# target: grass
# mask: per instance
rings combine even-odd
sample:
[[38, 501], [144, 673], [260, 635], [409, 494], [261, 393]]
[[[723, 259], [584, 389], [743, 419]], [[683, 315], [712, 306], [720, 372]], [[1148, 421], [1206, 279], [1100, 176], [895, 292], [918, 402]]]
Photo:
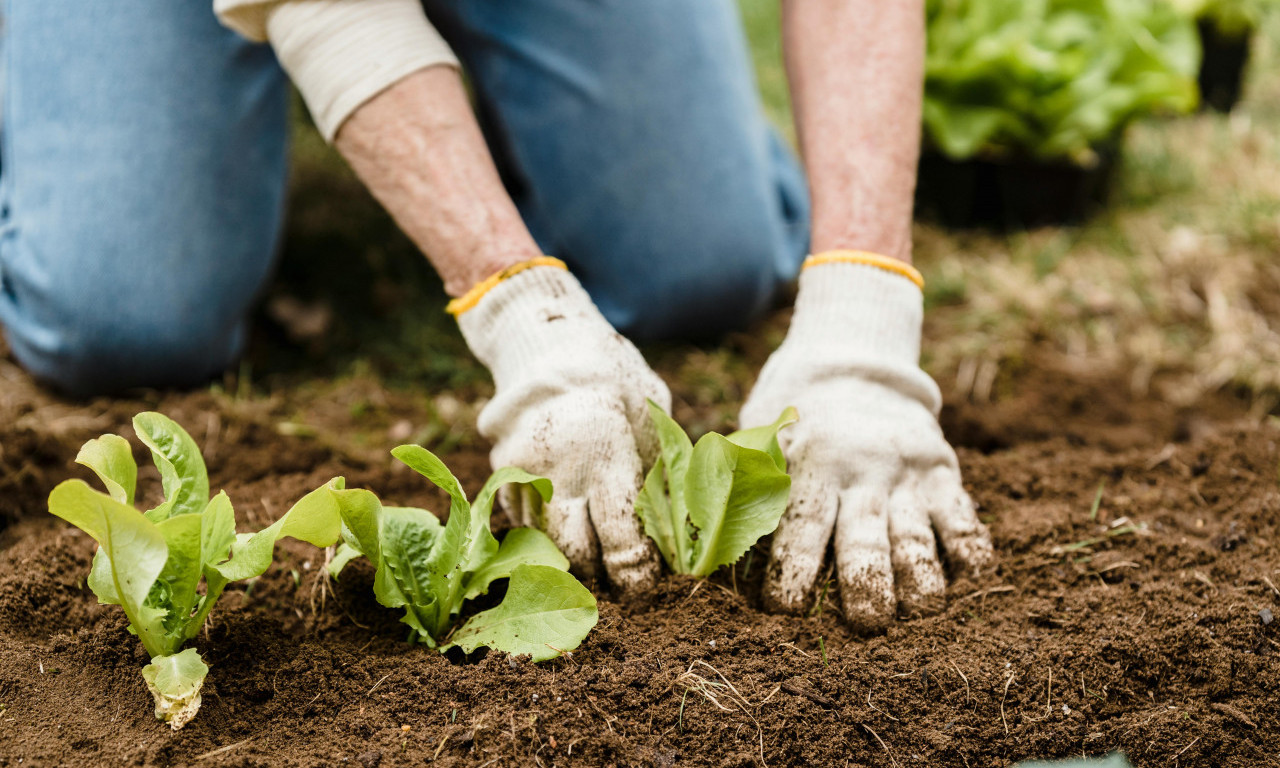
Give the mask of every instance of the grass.
[[1089, 514], [1089, 521], [1096, 521], [1101, 504], [1106, 484], [1105, 478], [1099, 483]]
[[[1244, 104], [1231, 116], [1207, 114], [1138, 123], [1128, 132], [1118, 184], [1108, 209], [1083, 226], [1004, 234], [948, 231], [923, 222], [915, 227], [916, 260], [927, 278], [925, 366], [952, 396], [980, 400], [998, 397], [1032, 350], [1060, 355], [1072, 367], [1122, 372], [1135, 393], [1190, 404], [1206, 392], [1228, 388], [1252, 397], [1259, 412], [1273, 411], [1280, 402], [1280, 247], [1280, 71], [1274, 22], [1255, 49]], [[329, 322], [319, 339], [292, 342], [267, 310], [257, 325], [264, 329], [252, 360], [253, 386], [259, 393], [284, 385], [324, 391], [331, 379], [357, 379], [423, 394], [423, 409], [432, 414], [442, 393], [468, 404], [489, 394], [488, 375], [467, 351], [452, 320], [442, 312], [446, 297], [427, 264], [298, 112], [289, 227], [284, 253], [267, 305], [282, 297], [325, 312]], [[718, 349], [677, 346], [646, 350], [686, 408], [681, 415], [695, 434], [729, 425], [759, 363], [733, 341]], [[777, 0], [740, 0], [764, 109], [787, 137], [794, 137], [779, 39]], [[466, 442], [474, 407], [445, 404], [454, 415], [435, 429], [455, 442]], [[754, 334], [775, 345], [782, 338], [785, 326], [776, 318]]]

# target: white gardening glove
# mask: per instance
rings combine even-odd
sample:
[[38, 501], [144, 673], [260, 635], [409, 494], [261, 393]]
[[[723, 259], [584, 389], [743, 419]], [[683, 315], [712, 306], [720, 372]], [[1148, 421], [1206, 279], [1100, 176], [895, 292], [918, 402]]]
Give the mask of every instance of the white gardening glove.
[[882, 631], [898, 610], [906, 616], [932, 611], [943, 605], [945, 580], [935, 541], [935, 531], [952, 566], [972, 572], [990, 561], [991, 541], [963, 487], [955, 453], [945, 439], [936, 419], [941, 400], [938, 386], [918, 366], [923, 309], [917, 273], [899, 262], [858, 252], [835, 252], [810, 258], [801, 274], [793, 321], [783, 344], [769, 359], [740, 415], [743, 428], [768, 424], [788, 405], [798, 408], [799, 420], [780, 434], [793, 482], [789, 506], [774, 537], [765, 588], [765, 603], [773, 610], [799, 611], [817, 580], [833, 529], [835, 557], [846, 619], [857, 631]]
[[601, 559], [611, 581], [626, 592], [653, 585], [658, 573], [658, 557], [633, 510], [644, 472], [657, 456], [657, 441], [647, 411], [646, 398], [669, 410], [671, 397], [666, 385], [651, 371], [636, 348], [609, 325], [576, 279], [554, 259], [540, 259], [541, 265], [524, 269], [489, 288], [474, 306], [458, 314], [460, 328], [473, 353], [492, 371], [496, 394], [479, 415], [479, 432], [494, 443], [490, 458], [494, 467], [516, 466], [553, 480], [554, 496], [544, 508], [532, 493], [505, 492], [501, 500], [517, 523], [539, 527], [555, 541], [580, 576], [595, 576]]

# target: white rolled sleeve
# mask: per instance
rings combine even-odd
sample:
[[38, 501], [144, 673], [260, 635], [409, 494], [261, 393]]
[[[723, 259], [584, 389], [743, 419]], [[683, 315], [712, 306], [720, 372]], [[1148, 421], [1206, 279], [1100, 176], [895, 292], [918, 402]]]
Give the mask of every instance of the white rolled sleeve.
[[458, 61], [449, 46], [429, 22], [418, 0], [214, 0], [214, 9], [224, 24], [254, 42], [270, 41], [279, 60], [300, 91], [317, 126], [327, 141], [332, 141], [346, 119], [364, 103], [413, 72], [436, 65], [458, 66]]

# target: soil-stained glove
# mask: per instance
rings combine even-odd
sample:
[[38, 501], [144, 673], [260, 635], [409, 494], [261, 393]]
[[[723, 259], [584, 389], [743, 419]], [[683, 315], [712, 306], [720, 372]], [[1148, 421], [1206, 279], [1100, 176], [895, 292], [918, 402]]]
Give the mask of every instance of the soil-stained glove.
[[918, 367], [923, 312], [920, 274], [903, 263], [870, 253], [842, 251], [816, 255], [805, 262], [791, 327], [783, 344], [769, 359], [740, 415], [743, 428], [767, 424], [786, 406], [797, 407], [800, 420], [779, 435], [793, 480], [790, 504], [775, 535], [765, 589], [766, 605], [775, 610], [799, 611], [817, 580], [833, 529], [835, 557], [846, 619], [859, 632], [879, 632], [892, 620], [896, 607], [906, 616], [937, 610], [944, 602], [945, 578], [938, 554], [935, 531], [953, 568], [975, 572], [992, 557], [991, 541], [963, 487], [955, 453], [945, 439], [936, 420], [942, 398], [936, 383]]
[[601, 558], [610, 580], [625, 592], [652, 585], [658, 574], [658, 557], [633, 510], [644, 472], [657, 456], [657, 440], [648, 416], [646, 398], [670, 410], [670, 392], [632, 344], [613, 329], [563, 263], [545, 256], [505, 270], [450, 305], [469, 347], [493, 374], [496, 394], [479, 415], [479, 432], [495, 444], [490, 457], [494, 468], [511, 465], [552, 479], [554, 496], [544, 508], [533, 494], [506, 493], [501, 500], [517, 522], [541, 528], [554, 540], [581, 576], [595, 576]]

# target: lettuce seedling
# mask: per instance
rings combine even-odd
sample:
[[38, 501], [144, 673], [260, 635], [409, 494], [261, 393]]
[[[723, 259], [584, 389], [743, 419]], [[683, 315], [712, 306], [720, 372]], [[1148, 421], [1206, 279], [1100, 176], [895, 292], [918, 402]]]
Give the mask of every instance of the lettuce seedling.
[[152, 660], [141, 672], [154, 698], [156, 716], [176, 730], [191, 720], [201, 704], [200, 691], [209, 669], [194, 648], [181, 649], [200, 629], [228, 583], [262, 574], [270, 565], [275, 542], [286, 534], [312, 543], [335, 540], [340, 530], [337, 521], [302, 519], [293, 509], [273, 525], [257, 534], [236, 534], [233, 506], [224, 491], [210, 498], [206, 466], [194, 441], [182, 427], [159, 413], [138, 414], [132, 422], [138, 437], [149, 449], [161, 476], [165, 502], [143, 513], [133, 507], [138, 470], [127, 440], [111, 433], [85, 443], [75, 460], [96, 473], [108, 492], [98, 492], [79, 479], [58, 484], [49, 497], [49, 511], [86, 532], [99, 543], [87, 583], [102, 604], [121, 605], [129, 621], [129, 631], [138, 636]]
[[777, 438], [778, 431], [798, 418], [794, 408], [788, 408], [773, 424], [737, 432], [724, 436], [710, 432], [693, 445], [681, 427], [657, 405], [649, 401], [650, 415], [660, 441], [661, 455], [646, 478], [636, 502], [636, 511], [672, 572], [707, 577], [720, 567], [737, 561], [761, 537], [774, 531], [787, 505], [791, 483]]
[[[335, 578], [352, 558], [363, 555], [375, 568], [374, 591], [379, 604], [404, 610], [402, 621], [411, 628], [410, 638], [442, 651], [457, 647], [468, 653], [482, 646], [542, 661], [576, 648], [599, 620], [594, 595], [568, 573], [569, 563], [550, 539], [540, 531], [524, 528], [510, 530], [499, 545], [489, 528], [496, 490], [507, 483], [527, 483], [546, 501], [552, 495], [551, 481], [511, 467], [496, 471], [470, 504], [458, 481], [439, 458], [420, 446], [406, 445], [392, 450], [394, 456], [446, 492], [451, 498], [449, 518], [443, 525], [433, 513], [418, 508], [386, 507], [369, 490], [346, 490], [340, 477], [326, 485], [342, 522], [343, 543], [328, 568]], [[484, 594], [499, 579], [509, 579], [505, 597], [498, 606], [478, 613], [457, 627], [458, 617], [465, 602]]]

